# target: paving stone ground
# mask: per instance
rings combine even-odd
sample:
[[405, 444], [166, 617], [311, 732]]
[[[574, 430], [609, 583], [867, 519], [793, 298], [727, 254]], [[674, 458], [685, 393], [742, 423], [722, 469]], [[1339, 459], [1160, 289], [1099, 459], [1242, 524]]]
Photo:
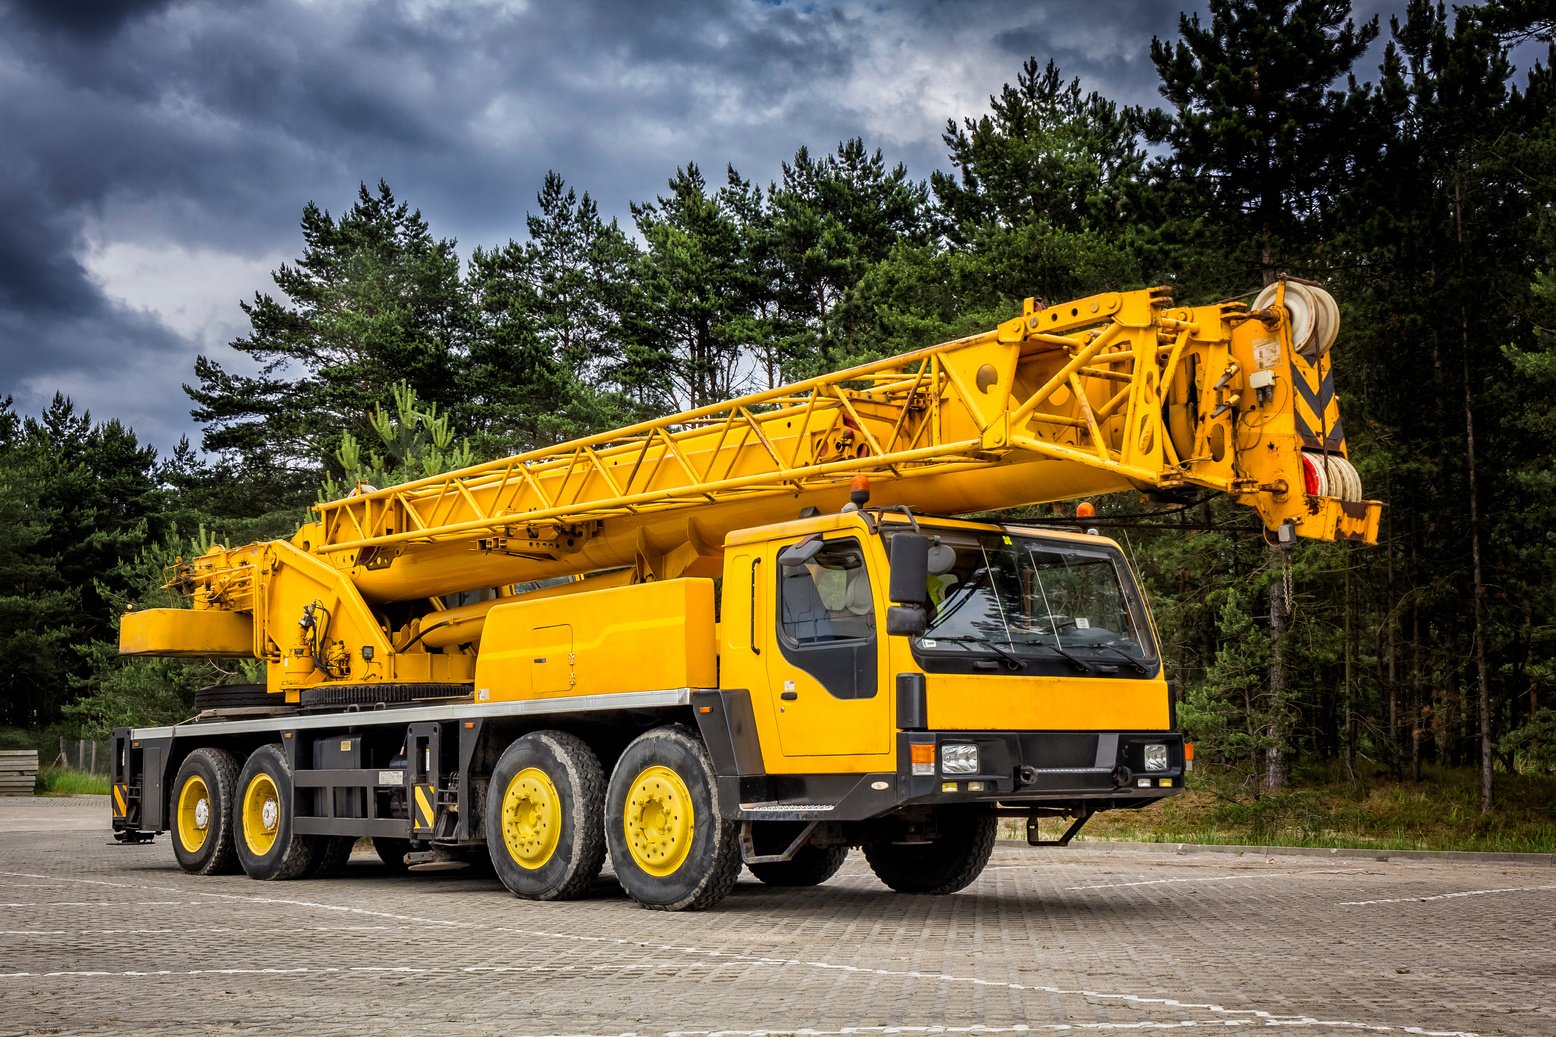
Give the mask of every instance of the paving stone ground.
[[950, 897], [903, 897], [879, 885], [857, 852], [833, 881], [811, 890], [772, 891], [746, 876], [722, 906], [701, 914], [666, 914], [638, 909], [607, 876], [583, 901], [544, 905], [514, 900], [494, 880], [436, 875], [393, 876], [360, 850], [340, 879], [275, 883], [184, 875], [164, 837], [141, 848], [110, 845], [105, 799], [0, 799], [0, 1034], [440, 1034], [750, 1037], [781, 1034], [855, 1037], [939, 1035], [1201, 1033], [1556, 1035], [1556, 869], [1548, 860], [1397, 860], [1072, 847], [1060, 850], [1001, 844], [982, 879]]

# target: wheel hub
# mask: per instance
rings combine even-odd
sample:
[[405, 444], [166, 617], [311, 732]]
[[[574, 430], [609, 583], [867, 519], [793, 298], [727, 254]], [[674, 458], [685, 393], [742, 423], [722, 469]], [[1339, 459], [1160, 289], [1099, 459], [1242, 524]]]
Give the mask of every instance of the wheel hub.
[[194, 806], [194, 824], [195, 828], [202, 831], [208, 828], [210, 812], [209, 800], [201, 797]]
[[539, 868], [552, 858], [559, 842], [562, 817], [561, 797], [547, 775], [537, 768], [526, 768], [513, 777], [505, 791], [502, 804], [502, 837], [505, 848], [516, 863], [528, 869]]
[[628, 846], [635, 863], [649, 874], [662, 877], [672, 874], [683, 864], [690, 852], [694, 828], [694, 816], [689, 791], [678, 774], [662, 765], [644, 769], [629, 792], [624, 813], [624, 825]]

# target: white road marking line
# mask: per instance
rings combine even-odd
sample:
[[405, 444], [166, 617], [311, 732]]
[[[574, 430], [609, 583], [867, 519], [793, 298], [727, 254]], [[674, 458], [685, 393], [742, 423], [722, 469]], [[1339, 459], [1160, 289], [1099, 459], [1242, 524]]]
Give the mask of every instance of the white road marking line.
[[1460, 891], [1431, 895], [1339, 902], [1337, 906], [1364, 906], [1433, 901], [1499, 894], [1556, 890], [1556, 885], [1539, 885], [1541, 886], [1514, 887]]
[[0, 908], [11, 909], [46, 908], [90, 908], [105, 909], [125, 907], [199, 906], [213, 906], [208, 901], [193, 900], [189, 901], [76, 901], [54, 902], [45, 901], [0, 903]]
[[[274, 927], [182, 927], [177, 928], [109, 928], [53, 929], [22, 929], [0, 930], [0, 936], [61, 936], [198, 934], [205, 935], [274, 935]], [[301, 932], [364, 933], [407, 932], [418, 931], [412, 926], [360, 925], [341, 925], [337, 926], [300, 926], [295, 928]]]
[[[198, 895], [253, 904], [294, 906], [459, 929], [478, 929], [579, 943], [607, 944], [632, 949], [702, 955], [730, 963], [823, 969], [885, 978], [926, 980], [1082, 998], [1093, 1001], [1209, 1012], [1219, 1018], [1216, 1025], [1327, 1026], [1367, 1032], [1416, 1034], [1420, 1037], [1480, 1037], [1471, 1031], [1433, 1031], [1422, 1028], [1337, 1020], [1319, 1020], [1306, 1016], [1283, 1016], [1256, 1008], [1230, 1008], [1213, 1003], [1187, 1002], [1172, 998], [1000, 981], [942, 973], [856, 966], [827, 962], [753, 956], [688, 946], [543, 930], [532, 930], [398, 914], [346, 906], [291, 899], [196, 891]], [[137, 973], [67, 972], [41, 975], [76, 976], [243, 974], [283, 975], [311, 972], [342, 972], [330, 967], [296, 969], [248, 969]], [[475, 966], [445, 971], [470, 974], [506, 970], [531, 973], [548, 965], [527, 967]], [[74, 881], [160, 892], [169, 888], [83, 879]], [[708, 1031], [728, 1037], [757, 1037], [740, 1031]], [[0, 973], [0, 978], [38, 978], [32, 973]], [[602, 965], [568, 966], [573, 971], [588, 972]], [[812, 1037], [821, 1037], [826, 1031], [812, 1031]], [[349, 968], [348, 973], [370, 970]], [[646, 967], [637, 963], [629, 967], [639, 969]], [[409, 967], [387, 971], [412, 971]], [[49, 876], [23, 875], [34, 879]]]
[[1184, 877], [1064, 887], [1068, 891], [1098, 890], [1174, 884], [1185, 884], [1253, 879], [1264, 879], [1290, 877], [1291, 873], [1254, 873], [1256, 874], [1194, 877]]

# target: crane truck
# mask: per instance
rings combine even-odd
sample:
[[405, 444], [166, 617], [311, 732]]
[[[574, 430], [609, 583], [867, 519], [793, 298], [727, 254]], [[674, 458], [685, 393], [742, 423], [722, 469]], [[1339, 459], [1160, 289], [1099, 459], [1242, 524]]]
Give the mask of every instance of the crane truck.
[[1269, 540], [1376, 541], [1381, 504], [1366, 499], [1347, 452], [1329, 358], [1339, 314], [1322, 288], [1283, 278], [1252, 302], [1179, 307], [1164, 288], [1109, 292], [1052, 306], [1033, 300], [995, 330], [569, 443], [325, 503], [290, 539], [211, 549], [178, 565], [169, 578], [189, 607], [132, 610], [122, 617], [120, 651], [127, 654], [259, 659], [266, 683], [207, 690], [185, 723], [115, 731], [111, 805], [116, 839], [138, 843], [166, 831], [184, 871], [286, 879], [335, 873], [364, 836], [391, 866], [428, 870], [485, 860], [515, 896], [545, 901], [580, 896], [609, 865], [630, 898], [653, 909], [706, 909], [730, 892], [743, 865], [769, 886], [810, 886], [832, 877], [853, 847], [890, 889], [940, 895], [966, 887], [986, 866], [1001, 818], [1025, 819], [1029, 843], [1063, 846], [1096, 811], [1138, 808], [1180, 792], [1190, 763], [1147, 605], [1118, 543], [1091, 531], [955, 517], [1132, 489], [1160, 496], [1210, 490], [1254, 509]]

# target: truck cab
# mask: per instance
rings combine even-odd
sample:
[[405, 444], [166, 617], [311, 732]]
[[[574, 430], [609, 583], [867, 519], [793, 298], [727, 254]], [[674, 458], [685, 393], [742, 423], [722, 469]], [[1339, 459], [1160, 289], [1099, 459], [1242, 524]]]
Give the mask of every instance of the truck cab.
[[714, 731], [709, 743], [730, 742], [739, 781], [724, 781], [750, 821], [787, 807], [796, 818], [886, 824], [910, 807], [1028, 817], [1064, 814], [1082, 820], [1100, 808], [1138, 806], [1180, 792], [1186, 760], [1150, 616], [1120, 547], [1110, 539], [1075, 532], [856, 510], [736, 532], [726, 539], [719, 643], [720, 707], [740, 714], [725, 720], [733, 736]]

